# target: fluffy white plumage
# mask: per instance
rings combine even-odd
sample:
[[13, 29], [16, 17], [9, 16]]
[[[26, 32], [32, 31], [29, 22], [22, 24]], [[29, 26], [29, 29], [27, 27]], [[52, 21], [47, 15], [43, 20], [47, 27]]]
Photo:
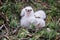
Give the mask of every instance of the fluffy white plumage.
[[35, 15], [36, 18], [45, 19], [46, 17], [46, 15], [44, 11], [42, 10], [38, 10], [40, 11], [36, 11], [34, 15]]
[[37, 25], [39, 25], [39, 27], [45, 27], [45, 21], [42, 19], [36, 19], [37, 21]]
[[29, 17], [24, 17], [26, 16], [22, 17], [21, 22], [21, 26], [27, 28], [31, 28], [29, 27], [30, 25]]
[[36, 18], [31, 21], [33, 25], [34, 25], [36, 29], [41, 29], [39, 28], [45, 27], [45, 21], [42, 19], [38, 19]]
[[[30, 23], [33, 18], [34, 15], [32, 14], [34, 13], [32, 7], [28, 6], [29, 7], [25, 7], [24, 10], [23, 8], [21, 14], [22, 18], [20, 22], [22, 27], [24, 27], [31, 28], [29, 26], [32, 24]], [[29, 13], [28, 10], [31, 10]]]
[[[20, 22], [22, 27], [30, 28], [30, 25], [33, 24], [35, 25], [35, 28], [40, 28], [45, 26], [45, 20], [44, 22], [43, 17], [44, 15], [45, 17], [45, 13], [41, 11], [39, 11], [35, 12], [35, 15], [33, 10], [32, 7], [28, 6], [23, 9], [22, 10], [21, 14], [22, 18]], [[38, 17], [42, 17], [42, 18], [35, 18], [35, 16], [34, 15], [38, 16], [39, 15], [43, 15]], [[32, 10], [30, 12], [27, 10]]]

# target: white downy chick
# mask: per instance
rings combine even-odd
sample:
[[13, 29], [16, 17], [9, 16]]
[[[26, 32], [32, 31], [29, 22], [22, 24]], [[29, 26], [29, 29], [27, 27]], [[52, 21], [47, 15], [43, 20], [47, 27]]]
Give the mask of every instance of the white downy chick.
[[46, 15], [44, 11], [42, 10], [38, 10], [40, 11], [36, 11], [34, 15], [36, 18], [45, 19], [46, 17]]
[[37, 23], [35, 25], [37, 30], [38, 29], [45, 27], [45, 20], [44, 20], [46, 17], [46, 15], [44, 11], [42, 10], [38, 10], [40, 11], [36, 11], [34, 15], [36, 19]]
[[36, 29], [35, 28], [36, 32], [42, 28], [45, 27], [45, 21], [42, 19], [38, 19], [34, 17], [32, 18], [32, 17], [28, 19], [30, 19], [30, 23], [34, 25]]
[[39, 29], [45, 27], [45, 21], [43, 19], [39, 19], [35, 18], [36, 21], [34, 23], [36, 29]]
[[[22, 27], [30, 28], [30, 25], [33, 24], [35, 26], [35, 28], [39, 29], [39, 28], [41, 28], [41, 27], [45, 27], [45, 21], [43, 19], [42, 15], [41, 18], [36, 18], [34, 15], [36, 15], [36, 14], [34, 14], [34, 12], [33, 10], [32, 7], [28, 6], [23, 9], [22, 9], [23, 11], [21, 12], [22, 15], [20, 16], [25, 15], [22, 18], [20, 22]], [[37, 17], [39, 12], [36, 12], [37, 13]], [[44, 14], [43, 11], [42, 14]], [[39, 14], [39, 17], [40, 17], [40, 14]], [[23, 14], [22, 12], [24, 12]], [[41, 11], [40, 11], [41, 12]]]
[[30, 23], [31, 18], [30, 20], [31, 17], [33, 19], [34, 14], [33, 16], [34, 11], [33, 11], [32, 7], [28, 6], [26, 7], [25, 7], [23, 12], [25, 13], [23, 13], [24, 15], [21, 20], [20, 22], [22, 27], [31, 28], [28, 26], [32, 25]]
[[35, 28], [39, 29], [43, 27], [45, 27], [45, 21], [44, 20], [39, 18], [35, 18], [35, 16], [33, 16], [29, 18], [30, 23], [34, 25], [35, 27]]
[[45, 27], [45, 21], [42, 19], [36, 19], [37, 21], [37, 25], [39, 25], [39, 27]]

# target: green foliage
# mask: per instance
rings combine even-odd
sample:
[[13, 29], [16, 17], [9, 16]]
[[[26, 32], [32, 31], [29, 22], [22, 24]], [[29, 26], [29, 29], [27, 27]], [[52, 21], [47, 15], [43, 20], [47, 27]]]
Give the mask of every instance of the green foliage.
[[4, 20], [0, 19], [0, 25], [4, 23]]
[[17, 27], [17, 21], [16, 20], [12, 20], [10, 23], [10, 27]]
[[57, 1], [55, 0], [42, 0], [40, 1], [46, 2], [51, 5], [52, 5]]
[[23, 38], [27, 36], [29, 33], [27, 30], [23, 29], [21, 29], [18, 34], [19, 39], [20, 38]]
[[55, 23], [52, 22], [48, 24], [47, 27], [52, 29], [56, 29], [57, 28]]
[[35, 29], [35, 26], [32, 24], [30, 25], [31, 29]]

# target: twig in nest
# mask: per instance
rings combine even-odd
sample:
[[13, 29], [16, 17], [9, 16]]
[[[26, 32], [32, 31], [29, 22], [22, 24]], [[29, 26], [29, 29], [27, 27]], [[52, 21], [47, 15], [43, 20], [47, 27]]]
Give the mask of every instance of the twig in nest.
[[58, 35], [57, 35], [55, 40], [60, 40], [60, 34]]
[[7, 19], [6, 15], [4, 15], [1, 11], [0, 13], [0, 18], [4, 20], [4, 24], [3, 24], [7, 32], [6, 35], [8, 35], [9, 31], [8, 19]]
[[27, 34], [26, 38], [29, 37], [27, 38], [32, 38], [33, 36], [33, 34]]
[[2, 5], [2, 1], [0, 0], [0, 7]]
[[2, 35], [0, 35], [0, 40], [2, 37]]
[[8, 40], [10, 40], [8, 36], [6, 35], [0, 35], [0, 39], [5, 38]]
[[3, 35], [3, 37], [4, 37], [8, 40], [10, 40], [8, 36], [7, 35]]
[[10, 34], [9, 33], [8, 29], [5, 25], [4, 23], [4, 26], [7, 32], [6, 35]]
[[4, 25], [2, 25], [1, 27], [0, 25], [0, 31], [2, 29]]
[[28, 40], [28, 38], [22, 38], [19, 40]]
[[13, 34], [17, 35], [20, 28], [21, 27], [18, 27], [12, 31], [12, 35]]

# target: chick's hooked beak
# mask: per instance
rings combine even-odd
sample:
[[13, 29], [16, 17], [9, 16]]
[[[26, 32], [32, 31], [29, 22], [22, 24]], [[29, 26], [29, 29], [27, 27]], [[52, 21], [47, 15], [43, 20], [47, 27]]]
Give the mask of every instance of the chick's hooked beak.
[[31, 9], [27, 10], [26, 8], [27, 15], [29, 15], [30, 14], [32, 10]]

